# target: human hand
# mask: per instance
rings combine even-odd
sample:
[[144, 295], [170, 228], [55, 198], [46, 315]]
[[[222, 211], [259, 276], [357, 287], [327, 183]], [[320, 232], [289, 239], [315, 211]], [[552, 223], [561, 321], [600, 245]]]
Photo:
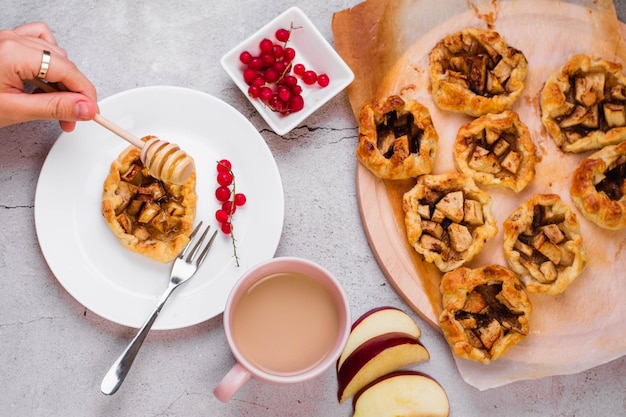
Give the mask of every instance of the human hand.
[[[59, 47], [49, 27], [43, 22], [24, 24], [12, 30], [0, 30], [0, 128], [16, 123], [42, 119], [59, 120], [62, 129], [68, 132], [73, 130], [77, 120], [91, 120], [98, 111], [96, 90], [90, 81], [81, 73], [73, 62], [67, 59], [67, 53]], [[29, 94], [24, 91], [24, 81], [38, 78], [44, 50], [50, 51], [51, 57], [49, 67], [45, 78], [48, 82], [62, 85], [69, 91], [40, 94]]]

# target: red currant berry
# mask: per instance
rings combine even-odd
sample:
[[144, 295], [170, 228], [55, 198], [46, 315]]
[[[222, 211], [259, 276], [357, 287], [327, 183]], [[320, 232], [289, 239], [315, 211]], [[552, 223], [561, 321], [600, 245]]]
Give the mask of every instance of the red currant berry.
[[232, 165], [230, 161], [226, 159], [223, 159], [219, 161], [217, 165], [217, 171], [220, 172], [230, 172]]
[[273, 65], [276, 60], [273, 54], [269, 53], [267, 54], [263, 54], [261, 57], [264, 67], [269, 67]]
[[274, 44], [270, 39], [264, 38], [266, 39], [261, 40], [259, 46], [262, 53], [271, 53], [273, 48]]
[[229, 216], [228, 212], [225, 211], [221, 209], [220, 209], [216, 211], [215, 216], [216, 220], [220, 223], [223, 223], [228, 221]]
[[295, 85], [291, 87], [291, 91], [292, 95], [300, 95], [302, 92], [302, 87], [299, 85]]
[[289, 107], [292, 112], [297, 112], [303, 109], [304, 105], [304, 101], [301, 95], [292, 95], [289, 100]]
[[278, 72], [282, 74], [286, 70], [287, 66], [288, 65], [284, 62], [282, 61], [278, 61], [273, 64], [272, 68]]
[[292, 87], [296, 85], [297, 83], [297, 78], [291, 75], [288, 75], [284, 77], [285, 85], [289, 87]]
[[221, 229], [223, 233], [227, 235], [231, 233], [232, 231], [232, 224], [227, 222], [225, 222], [221, 224]]
[[230, 215], [234, 214], [236, 210], [236, 205], [234, 205], [233, 206], [232, 201], [228, 200], [229, 201], [225, 201], [222, 205], [222, 210], [229, 214]]
[[278, 94], [281, 100], [287, 102], [289, 99], [291, 95], [289, 88], [285, 87], [279, 90]]
[[248, 68], [244, 70], [243, 75], [244, 80], [248, 85], [252, 84], [255, 79], [257, 78], [257, 74], [256, 71]]
[[302, 75], [302, 79], [305, 84], [310, 85], [314, 84], [317, 80], [317, 75], [314, 71], [310, 70], [308, 70]]
[[239, 60], [240, 58], [240, 62], [246, 65], [249, 63], [252, 58], [252, 55], [247, 51], [243, 51], [240, 55]]
[[273, 55], [276, 59], [281, 58], [283, 57], [284, 53], [284, 49], [281, 45], [275, 44], [273, 47], [272, 53]]
[[276, 39], [281, 42], [286, 42], [288, 41], [290, 36], [290, 32], [288, 30], [284, 29], [278, 29], [275, 34]]
[[279, 72], [272, 68], [268, 68], [264, 73], [264, 78], [266, 82], [271, 84], [276, 82], [280, 76]]
[[284, 54], [285, 58], [289, 61], [291, 61], [295, 58], [296, 54], [295, 50], [292, 48], [288, 47], [284, 49]]
[[263, 87], [260, 92], [259, 96], [263, 102], [268, 102], [271, 98], [273, 94], [273, 92], [271, 88], [267, 87]]
[[317, 78], [317, 82], [320, 87], [327, 87], [329, 84], [329, 79], [328, 75], [324, 74], [320, 74]]
[[217, 176], [217, 182], [222, 186], [228, 186], [232, 184], [233, 178], [232, 174], [229, 172], [219, 172]]
[[296, 75], [302, 76], [303, 75], [305, 71], [305, 67], [304, 65], [299, 63], [294, 66], [293, 71]]
[[237, 206], [241, 206], [245, 205], [246, 201], [246, 196], [242, 193], [236, 193], [234, 199], [235, 205]]
[[263, 62], [261, 58], [259, 57], [254, 57], [252, 58], [251, 58], [248, 64], [248, 68], [254, 70], [258, 70], [262, 68], [263, 66]]
[[248, 89], [248, 95], [252, 98], [258, 98], [260, 93], [260, 87], [255, 85], [251, 85]]
[[228, 201], [231, 195], [231, 191], [228, 187], [224, 186], [221, 186], [216, 189], [215, 194], [217, 200], [221, 202], [223, 202]]

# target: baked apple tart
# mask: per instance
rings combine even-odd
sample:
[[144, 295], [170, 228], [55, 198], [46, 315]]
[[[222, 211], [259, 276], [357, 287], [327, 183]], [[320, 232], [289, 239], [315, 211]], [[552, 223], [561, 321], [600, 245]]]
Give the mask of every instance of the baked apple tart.
[[458, 173], [449, 173], [436, 175], [424, 175], [419, 177], [415, 186], [403, 195], [403, 208], [408, 241], [415, 250], [427, 261], [433, 263], [443, 272], [448, 272], [470, 261], [480, 252], [487, 240], [496, 235], [497, 231], [496, 220], [491, 211], [492, 200], [489, 194], [477, 187], [471, 177]]
[[530, 137], [528, 129], [515, 112], [506, 110], [501, 113], [484, 115], [460, 127], [453, 148], [454, 160], [458, 170], [471, 176], [477, 182], [482, 184], [504, 186], [518, 192], [525, 188], [534, 178], [535, 172], [535, 146]]
[[474, 28], [468, 28], [447, 36], [438, 42], [430, 53], [430, 64], [429, 71], [434, 102], [440, 109], [467, 114], [475, 117], [490, 113], [499, 113], [506, 109], [510, 109], [521, 94], [524, 87], [528, 64], [526, 58], [522, 52], [508, 45], [498, 32]]
[[356, 151], [357, 159], [376, 176], [383, 179], [407, 179], [431, 172], [433, 167], [438, 143], [438, 135], [433, 125], [429, 111], [426, 107], [414, 100], [406, 99], [396, 95], [383, 100], [374, 100], [365, 104], [361, 110], [359, 118], [359, 141]]
[[529, 292], [535, 293], [556, 294], [563, 292], [569, 284], [579, 276], [587, 264], [588, 260], [576, 215], [556, 194], [535, 194], [514, 211], [504, 222], [504, 254], [511, 269], [518, 274]]
[[532, 306], [524, 286], [513, 272], [503, 266], [494, 264], [475, 269], [462, 267], [443, 275], [440, 287], [443, 309], [438, 320], [444, 336], [455, 355], [487, 364], [498, 358], [514, 345], [529, 334], [529, 323]]
[[570, 191], [571, 197], [576, 207], [580, 210], [584, 217], [603, 228], [615, 230], [626, 228], [626, 141], [620, 144], [608, 146], [583, 160], [574, 172]]
[[182, 251], [189, 241], [195, 216], [197, 199], [195, 191], [196, 176], [195, 170], [184, 185], [167, 184], [152, 177], [140, 159], [141, 150], [132, 145], [124, 150], [112, 164], [104, 183], [102, 198], [102, 213], [109, 227], [124, 247], [154, 260], [166, 263], [171, 261]]
[[597, 149], [626, 140], [626, 79], [622, 73], [621, 64], [599, 59], [593, 59], [585, 55], [575, 55], [567, 61], [560, 70], [549, 77], [542, 90], [540, 99], [541, 119], [546, 129], [557, 145], [565, 152], [581, 152]]

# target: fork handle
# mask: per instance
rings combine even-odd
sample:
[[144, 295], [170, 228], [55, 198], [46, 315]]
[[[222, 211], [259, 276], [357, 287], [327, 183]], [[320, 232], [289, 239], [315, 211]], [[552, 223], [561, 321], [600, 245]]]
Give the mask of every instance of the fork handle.
[[158, 304], [146, 321], [126, 348], [113, 364], [102, 380], [101, 387], [102, 394], [110, 395], [114, 394], [120, 387], [127, 375], [136, 357], [138, 352], [151, 328], [158, 316], [163, 306], [177, 285], [169, 285]]

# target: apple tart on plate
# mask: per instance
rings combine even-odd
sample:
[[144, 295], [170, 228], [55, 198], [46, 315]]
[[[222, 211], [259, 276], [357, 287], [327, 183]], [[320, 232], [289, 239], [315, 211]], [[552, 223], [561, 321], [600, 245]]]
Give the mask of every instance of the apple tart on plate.
[[359, 118], [359, 141], [356, 151], [356, 155], [360, 162], [379, 178], [396, 180], [413, 178], [432, 171], [438, 143], [438, 135], [433, 125], [429, 111], [426, 107], [416, 101], [393, 95], [384, 100], [373, 100], [367, 103], [362, 107]]
[[504, 222], [504, 249], [505, 257], [511, 269], [518, 274], [529, 292], [535, 293], [556, 294], [563, 292], [569, 284], [579, 276], [588, 263], [587, 255], [584, 247], [579, 224], [575, 214], [556, 194], [535, 194], [514, 211]]
[[505, 186], [518, 193], [535, 178], [535, 146], [530, 137], [528, 129], [515, 112], [506, 110], [501, 113], [484, 115], [460, 127], [453, 148], [454, 163], [461, 172], [471, 175], [480, 184]]
[[576, 207], [580, 210], [584, 217], [603, 228], [616, 230], [626, 228], [626, 141], [620, 144], [606, 147], [583, 160], [574, 172], [570, 191], [571, 197]]
[[408, 241], [417, 253], [421, 254], [426, 261], [433, 263], [443, 272], [450, 271], [470, 261], [480, 252], [487, 240], [496, 235], [497, 231], [496, 220], [491, 211], [491, 196], [477, 187], [471, 177], [458, 173], [448, 173], [436, 175], [423, 175], [418, 178], [415, 186], [404, 194], [402, 207], [405, 214], [405, 223]]
[[197, 199], [195, 191], [196, 176], [195, 170], [184, 185], [167, 184], [152, 177], [140, 159], [141, 150], [133, 146], [129, 146], [112, 163], [104, 184], [101, 210], [107, 224], [125, 248], [155, 260], [166, 263], [171, 261], [182, 251], [189, 241], [195, 216]]
[[490, 113], [499, 113], [506, 109], [510, 109], [522, 93], [528, 65], [526, 58], [522, 52], [508, 45], [498, 32], [474, 28], [468, 28], [447, 36], [438, 42], [430, 53], [430, 64], [429, 69], [433, 99], [436, 105], [443, 110], [463, 113], [475, 117]]
[[455, 355], [487, 364], [501, 356], [504, 352], [524, 338], [529, 332], [529, 322], [532, 306], [526, 290], [514, 272], [502, 266], [496, 264], [474, 269], [462, 267], [443, 275], [440, 286], [443, 308], [439, 321], [443, 334]]
[[582, 152], [597, 149], [626, 140], [626, 79], [622, 73], [621, 64], [599, 59], [593, 59], [585, 55], [574, 55], [559, 70], [548, 78], [542, 90], [540, 99], [541, 119], [550, 136], [564, 152]]

